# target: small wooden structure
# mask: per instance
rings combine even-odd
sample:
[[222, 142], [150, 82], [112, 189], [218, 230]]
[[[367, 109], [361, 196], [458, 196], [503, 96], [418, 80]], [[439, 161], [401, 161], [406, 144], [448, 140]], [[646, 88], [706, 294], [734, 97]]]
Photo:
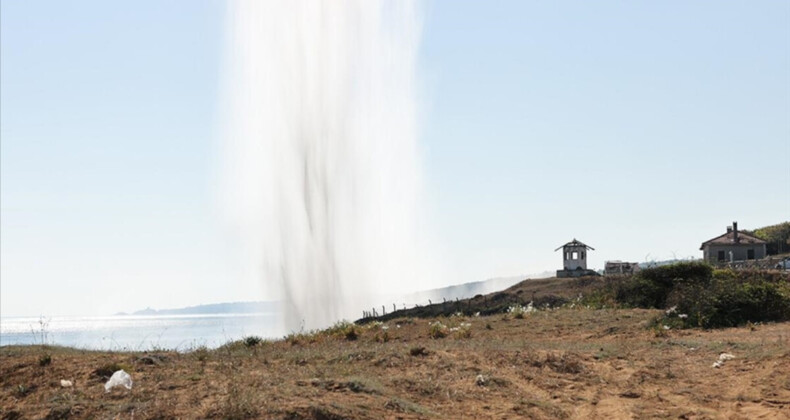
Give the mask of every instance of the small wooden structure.
[[557, 277], [577, 277], [589, 275], [598, 275], [595, 271], [587, 269], [587, 251], [595, 249], [581, 242], [574, 238], [573, 240], [555, 249], [555, 252], [561, 249], [563, 250], [563, 270], [557, 270]]
[[618, 260], [612, 261], [605, 261], [604, 275], [608, 276], [627, 275], [631, 275], [636, 273], [640, 271], [640, 267], [638, 263], [632, 262], [625, 262]]

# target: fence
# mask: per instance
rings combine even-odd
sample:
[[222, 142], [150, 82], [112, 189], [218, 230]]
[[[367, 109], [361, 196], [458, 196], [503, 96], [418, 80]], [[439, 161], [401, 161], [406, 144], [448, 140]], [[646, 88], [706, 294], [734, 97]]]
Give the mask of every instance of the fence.
[[780, 262], [788, 257], [768, 257], [763, 259], [755, 260], [729, 261], [719, 262], [712, 265], [718, 268], [747, 269], [776, 269]]

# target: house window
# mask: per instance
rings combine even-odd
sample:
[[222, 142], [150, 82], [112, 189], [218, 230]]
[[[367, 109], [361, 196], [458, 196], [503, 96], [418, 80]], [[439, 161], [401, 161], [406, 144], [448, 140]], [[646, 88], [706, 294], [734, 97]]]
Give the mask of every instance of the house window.
[[578, 252], [574, 251], [572, 254], [572, 259], [578, 259]]
[[718, 261], [725, 261], [725, 251], [718, 251]]
[[754, 249], [748, 249], [747, 252], [747, 260], [751, 260], [755, 259], [755, 254]]

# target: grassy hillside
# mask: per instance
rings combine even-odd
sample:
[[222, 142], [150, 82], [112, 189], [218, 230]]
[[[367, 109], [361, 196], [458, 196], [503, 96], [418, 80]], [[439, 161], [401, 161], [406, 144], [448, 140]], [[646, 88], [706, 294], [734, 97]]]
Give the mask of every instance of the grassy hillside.
[[556, 278], [525, 280], [505, 290], [484, 295], [478, 294], [472, 298], [435, 302], [431, 304], [397, 311], [381, 316], [361, 319], [356, 322], [362, 324], [373, 321], [383, 321], [403, 317], [426, 317], [449, 316], [460, 313], [470, 316], [475, 314], [486, 315], [505, 313], [511, 306], [525, 306], [532, 302], [535, 307], [557, 307], [569, 302], [580, 294], [586, 294], [603, 286], [605, 282], [602, 277], [583, 277], [581, 278]]
[[749, 322], [778, 321], [790, 321], [790, 283], [788, 274], [775, 270], [750, 269], [746, 270], [715, 269], [704, 262], [681, 262], [645, 269], [631, 277], [601, 277], [557, 278], [523, 281], [503, 291], [461, 300], [440, 302], [393, 312], [383, 316], [366, 318], [356, 321], [360, 324], [375, 321], [385, 321], [402, 317], [426, 318], [459, 315], [495, 315], [530, 306], [536, 308], [555, 308], [572, 305], [580, 305], [596, 308], [615, 307], [619, 308], [672, 309], [663, 319], [677, 327], [694, 327], [713, 328], [743, 325]]
[[755, 236], [768, 242], [767, 249], [769, 255], [776, 255], [790, 252], [790, 222], [783, 222], [778, 224], [762, 227], [751, 231]]
[[[363, 419], [396, 418], [539, 418], [783, 418], [790, 408], [790, 327], [787, 323], [711, 331], [667, 329], [650, 327], [659, 311], [634, 309], [591, 310], [577, 307], [506, 315], [428, 319], [404, 318], [362, 326], [344, 325], [321, 332], [296, 335], [274, 342], [249, 340], [231, 343], [217, 350], [198, 349], [186, 354], [167, 352], [145, 353], [92, 352], [60, 348], [24, 347], [0, 347], [0, 405], [2, 418], [188, 418]], [[124, 368], [134, 379], [134, 389], [104, 392], [103, 383], [113, 370]], [[710, 366], [725, 352], [735, 356], [718, 369]], [[72, 380], [75, 386], [63, 389], [60, 379]]]
[[[186, 353], [162, 351], [143, 353], [98, 352], [52, 347], [0, 347], [0, 419], [29, 418], [213, 418], [232, 419], [265, 418], [285, 419], [402, 418], [406, 419], [483, 418], [587, 419], [592, 418], [785, 418], [790, 409], [790, 323], [753, 323], [746, 327], [709, 330], [675, 328], [664, 309], [625, 309], [603, 304], [588, 306], [584, 300], [634, 279], [581, 278], [526, 281], [501, 292], [462, 301], [412, 309], [361, 324], [341, 323], [322, 331], [294, 334], [273, 342], [252, 337], [212, 350], [198, 348]], [[117, 368], [127, 370], [135, 381], [132, 389], [104, 392], [103, 384]], [[714, 368], [722, 353], [734, 356]], [[60, 380], [73, 381], [72, 387], [61, 387]]]

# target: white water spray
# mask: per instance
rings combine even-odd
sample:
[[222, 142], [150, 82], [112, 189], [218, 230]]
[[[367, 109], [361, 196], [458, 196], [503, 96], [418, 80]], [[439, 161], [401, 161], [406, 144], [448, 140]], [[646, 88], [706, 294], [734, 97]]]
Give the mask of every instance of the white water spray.
[[285, 329], [319, 328], [342, 318], [354, 318], [371, 305], [370, 294], [416, 290], [423, 277], [418, 269], [417, 210], [420, 183], [417, 157], [415, 72], [417, 47], [420, 33], [417, 5], [410, 1], [231, 1], [229, 23], [231, 36], [226, 77], [229, 99], [224, 137], [225, 203], [232, 221], [245, 235], [250, 246], [250, 272], [262, 279], [270, 296], [278, 293], [285, 305]]

